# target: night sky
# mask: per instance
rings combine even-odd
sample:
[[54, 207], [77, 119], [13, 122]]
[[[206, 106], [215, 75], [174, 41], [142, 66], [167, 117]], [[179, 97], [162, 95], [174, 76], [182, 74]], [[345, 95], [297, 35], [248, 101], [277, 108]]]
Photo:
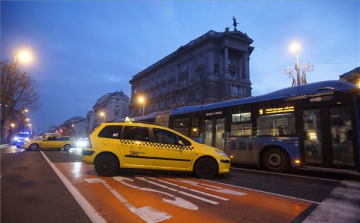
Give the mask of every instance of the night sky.
[[359, 20], [359, 1], [181, 1], [158, 1], [1, 1], [1, 60], [13, 61], [15, 53], [24, 48], [31, 50], [34, 57], [32, 64], [20, 64], [22, 71], [26, 71], [35, 79], [40, 90], [42, 107], [35, 111], [28, 111], [35, 133], [46, 132], [51, 125], [58, 125], [75, 116], [86, 117], [86, 113], [91, 110], [97, 99], [107, 93], [123, 90], [130, 98], [131, 94], [130, 79], [139, 72], [191, 41], [211, 30], [223, 32], [227, 26], [232, 30], [232, 16], [236, 17], [238, 24], [237, 29], [254, 40], [252, 45], [255, 49], [250, 57], [250, 76], [253, 88], [252, 96], [260, 95], [291, 86], [292, 80], [283, 72], [286, 67], [294, 67], [296, 56], [290, 49], [291, 42], [297, 41], [301, 44], [299, 54], [300, 66], [308, 62], [314, 66], [315, 70], [307, 74], [308, 83], [326, 80], [336, 80], [341, 75], [359, 66], [360, 62]]

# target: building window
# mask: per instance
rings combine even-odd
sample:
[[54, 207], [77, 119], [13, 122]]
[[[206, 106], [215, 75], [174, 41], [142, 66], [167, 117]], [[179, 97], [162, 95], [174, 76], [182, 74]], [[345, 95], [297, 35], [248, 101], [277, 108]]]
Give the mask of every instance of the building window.
[[203, 65], [204, 63], [204, 58], [202, 57], [200, 57], [198, 61], [198, 65]]
[[196, 101], [201, 100], [203, 97], [203, 93], [202, 88], [198, 88], [197, 90], [196, 88], [195, 97]]
[[233, 63], [233, 59], [232, 58], [228, 58], [228, 65], [232, 65]]
[[183, 81], [182, 82], [182, 87], [186, 87], [187, 85], [187, 81], [185, 80]]
[[231, 94], [236, 96], [245, 95], [245, 87], [243, 86], [238, 85], [234, 84], [231, 84]]
[[182, 71], [185, 72], [187, 71], [187, 65], [185, 63], [182, 67]]
[[204, 78], [203, 71], [200, 71], [198, 76], [199, 80], [200, 81], [204, 81], [205, 79]]

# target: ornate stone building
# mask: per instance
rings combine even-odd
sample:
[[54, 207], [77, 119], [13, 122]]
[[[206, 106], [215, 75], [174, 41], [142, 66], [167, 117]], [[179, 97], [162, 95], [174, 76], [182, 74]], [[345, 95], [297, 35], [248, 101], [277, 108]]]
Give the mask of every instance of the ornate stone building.
[[342, 75], [340, 75], [340, 80], [352, 83], [357, 86], [360, 87], [360, 67], [358, 67]]
[[[204, 104], [238, 98], [247, 97], [251, 96], [251, 85], [249, 67], [249, 57], [254, 49], [250, 44], [254, 41], [243, 33], [236, 30], [236, 25], [234, 31], [231, 31], [227, 28], [225, 32], [216, 32], [211, 30], [198, 38], [179, 48], [174, 52], [142, 71], [135, 75], [130, 81], [132, 88], [131, 99], [129, 108], [131, 116], [141, 116], [143, 113], [143, 108], [145, 114], [187, 105]], [[139, 97], [145, 97], [145, 105], [138, 102]]]
[[119, 91], [112, 93], [108, 93], [98, 99], [96, 103], [93, 107], [93, 128], [97, 127], [100, 123], [108, 121], [112, 121], [117, 122], [124, 118], [128, 115], [129, 98], [123, 91], [117, 92]]

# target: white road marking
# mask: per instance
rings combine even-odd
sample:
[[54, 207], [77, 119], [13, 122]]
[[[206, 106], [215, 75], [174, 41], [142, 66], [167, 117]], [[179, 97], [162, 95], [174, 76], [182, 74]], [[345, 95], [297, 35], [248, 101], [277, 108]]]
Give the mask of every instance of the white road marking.
[[341, 180], [336, 180], [320, 178], [304, 176], [295, 175], [291, 174], [280, 173], [272, 172], [257, 170], [247, 169], [243, 168], [231, 167], [231, 169], [236, 169], [252, 172], [257, 172], [267, 174], [265, 173], [270, 174], [279, 175], [295, 177], [300, 178], [312, 179], [319, 180], [328, 181], [337, 182], [341, 182]]
[[231, 187], [247, 190], [257, 192], [259, 193], [272, 195], [282, 197], [291, 199], [295, 200], [304, 201], [309, 203], [320, 204], [319, 202], [309, 200], [293, 197], [280, 194], [273, 193], [259, 190], [243, 187], [233, 185], [229, 184], [222, 183], [214, 181], [206, 180], [202, 180], [205, 181], [206, 181], [222, 185], [225, 185]]
[[203, 198], [192, 194], [186, 193], [188, 192], [179, 191], [179, 193], [195, 198], [199, 200], [200, 200], [216, 205], [219, 203], [205, 198]]
[[102, 217], [91, 205], [81, 194], [70, 182], [58, 169], [48, 158], [42, 151], [40, 151], [43, 156], [48, 163], [64, 184], [87, 215], [93, 222], [98, 223], [106, 223], [106, 221]]
[[[164, 198], [163, 199], [164, 202], [180, 207], [185, 209], [192, 210], [198, 210], [198, 207], [192, 203], [179, 197], [175, 197], [175, 196], [169, 193], [166, 193], [166, 192], [153, 189], [149, 188], [141, 187], [137, 187], [124, 182], [125, 181], [129, 181], [133, 182], [133, 180], [129, 178], [121, 177], [113, 177], [113, 179], [127, 186], [129, 186], [133, 188], [145, 191], [147, 191], [162, 194], [170, 197], [176, 200], [171, 200]], [[150, 181], [147, 180], [143, 177], [136, 177], [137, 179], [151, 183], [152, 183], [157, 186], [161, 186], [162, 188], [171, 189], [173, 189], [166, 186]]]
[[205, 195], [216, 198], [222, 200], [227, 201], [230, 199], [222, 197], [215, 195], [200, 191], [194, 189], [190, 189], [190, 191], [191, 191]]
[[[168, 179], [170, 180], [178, 182], [180, 182], [188, 184], [205, 189], [221, 193], [233, 195], [239, 196], [243, 196], [247, 194], [245, 193], [236, 191], [228, 189], [224, 189], [221, 187], [219, 187], [207, 184], [197, 182], [188, 180], [178, 179], [177, 180], [173, 179]], [[208, 187], [203, 187], [206, 186]], [[211, 180], [210, 182], [212, 182]], [[195, 189], [194, 191], [196, 191]]]
[[[172, 183], [168, 182], [164, 180], [159, 180], [155, 178], [153, 178], [145, 177], [150, 179], [151, 179], [164, 183], [177, 187], [184, 189], [185, 188], [193, 192], [200, 193], [200, 194], [208, 196], [222, 200], [227, 201], [230, 199], [226, 198], [211, 194], [193, 189], [188, 189], [190, 188], [185, 187]], [[191, 196], [191, 197], [214, 204], [218, 204], [218, 202], [212, 201], [208, 199], [204, 198], [194, 195]], [[159, 184], [148, 181], [143, 176], [142, 179], [150, 183], [152, 183], [156, 185], [160, 185]], [[189, 196], [191, 194], [184, 192], [182, 193], [181, 190], [179, 193]], [[169, 189], [173, 189], [168, 187], [166, 187], [168, 186], [161, 185], [161, 187]], [[193, 184], [195, 182], [186, 180], [186, 182]], [[222, 189], [223, 188], [219, 187], [214, 186], [216, 188]], [[212, 186], [213, 185], [210, 185], [204, 184], [208, 186]], [[243, 193], [241, 193], [241, 195], [246, 195]], [[176, 191], [175, 189], [172, 190]], [[240, 193], [239, 191], [238, 193]]]
[[105, 181], [101, 179], [97, 178], [91, 178], [89, 179], [84, 179], [89, 183], [102, 183], [105, 187], [109, 189], [113, 195], [121, 201], [128, 209], [146, 222], [149, 223], [154, 223], [163, 221], [171, 218], [173, 217], [165, 212], [159, 211], [149, 206], [144, 207], [140, 208], [136, 208], [123, 197], [120, 193], [115, 190]]

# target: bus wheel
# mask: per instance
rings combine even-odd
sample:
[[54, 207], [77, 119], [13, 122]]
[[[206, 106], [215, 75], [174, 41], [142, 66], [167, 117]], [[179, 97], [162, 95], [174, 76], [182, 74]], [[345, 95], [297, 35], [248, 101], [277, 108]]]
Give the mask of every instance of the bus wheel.
[[203, 158], [201, 158], [201, 159], [197, 161], [194, 167], [194, 172], [197, 177], [203, 179], [209, 179], [213, 178], [217, 175], [218, 171], [217, 163], [212, 159], [207, 157]]
[[269, 148], [271, 149], [267, 149], [263, 154], [262, 159], [262, 163], [265, 168], [270, 171], [275, 172], [284, 172], [288, 169], [289, 165], [289, 159], [287, 153], [282, 150], [278, 148]]
[[114, 155], [108, 154], [103, 154], [96, 158], [95, 163], [95, 169], [97, 173], [101, 176], [112, 176], [116, 174], [119, 168], [118, 160], [117, 159]]

